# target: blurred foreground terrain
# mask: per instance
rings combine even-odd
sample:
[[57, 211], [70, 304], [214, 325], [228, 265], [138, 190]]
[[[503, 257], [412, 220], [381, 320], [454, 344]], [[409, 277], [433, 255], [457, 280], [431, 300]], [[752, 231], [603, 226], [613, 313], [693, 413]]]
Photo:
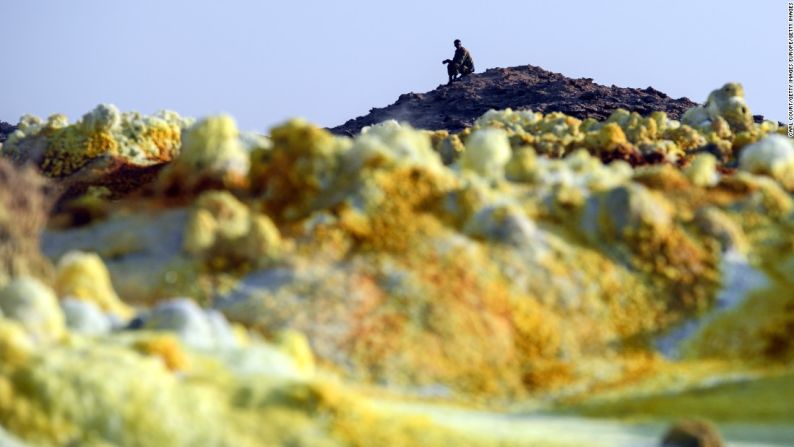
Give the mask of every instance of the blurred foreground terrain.
[[530, 66], [489, 70], [428, 93], [403, 95], [396, 104], [328, 131], [296, 118], [261, 134], [240, 132], [229, 115], [190, 119], [166, 110], [147, 116], [102, 104], [73, 123], [57, 113], [44, 120], [28, 115], [0, 129], [0, 445], [137, 446], [658, 446], [669, 425], [680, 420], [709, 420], [730, 446], [794, 446], [794, 145], [780, 124], [752, 115], [740, 83], [720, 85], [699, 104], [655, 91], [600, 86]]

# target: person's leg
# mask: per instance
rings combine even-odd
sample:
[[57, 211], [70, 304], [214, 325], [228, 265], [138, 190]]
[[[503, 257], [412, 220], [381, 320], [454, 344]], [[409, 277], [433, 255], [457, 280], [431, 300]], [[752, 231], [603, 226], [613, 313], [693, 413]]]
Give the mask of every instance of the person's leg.
[[447, 66], [448, 78], [449, 76], [448, 85], [449, 83], [450, 85], [455, 78], [456, 73], [457, 75], [457, 69], [455, 65], [456, 64], [450, 63]]

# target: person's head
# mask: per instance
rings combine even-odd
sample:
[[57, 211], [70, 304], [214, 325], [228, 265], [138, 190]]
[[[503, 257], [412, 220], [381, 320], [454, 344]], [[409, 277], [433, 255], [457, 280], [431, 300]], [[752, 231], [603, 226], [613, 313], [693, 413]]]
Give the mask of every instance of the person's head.
[[461, 45], [461, 41], [459, 39], [455, 39], [457, 40], [454, 40], [454, 46], [455, 48], [459, 48]]

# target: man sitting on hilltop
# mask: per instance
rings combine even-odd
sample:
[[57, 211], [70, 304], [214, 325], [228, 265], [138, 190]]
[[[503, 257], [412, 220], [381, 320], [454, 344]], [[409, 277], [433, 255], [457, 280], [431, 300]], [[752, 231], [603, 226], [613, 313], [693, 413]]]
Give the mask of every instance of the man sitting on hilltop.
[[446, 59], [441, 63], [446, 64], [449, 77], [448, 85], [454, 80], [455, 80], [457, 75], [464, 76], [474, 72], [474, 67], [473, 60], [469, 52], [461, 44], [461, 40], [457, 39], [453, 42], [456, 50], [452, 60]]

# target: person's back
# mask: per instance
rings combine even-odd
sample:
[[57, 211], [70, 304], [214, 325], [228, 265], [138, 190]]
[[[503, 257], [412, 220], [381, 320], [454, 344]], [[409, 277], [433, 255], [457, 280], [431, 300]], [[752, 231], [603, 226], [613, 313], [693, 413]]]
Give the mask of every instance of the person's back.
[[467, 49], [461, 46], [461, 49], [463, 54], [461, 58], [460, 67], [462, 67], [459, 70], [463, 76], [474, 72], [474, 65], [473, 60], [470, 54]]

